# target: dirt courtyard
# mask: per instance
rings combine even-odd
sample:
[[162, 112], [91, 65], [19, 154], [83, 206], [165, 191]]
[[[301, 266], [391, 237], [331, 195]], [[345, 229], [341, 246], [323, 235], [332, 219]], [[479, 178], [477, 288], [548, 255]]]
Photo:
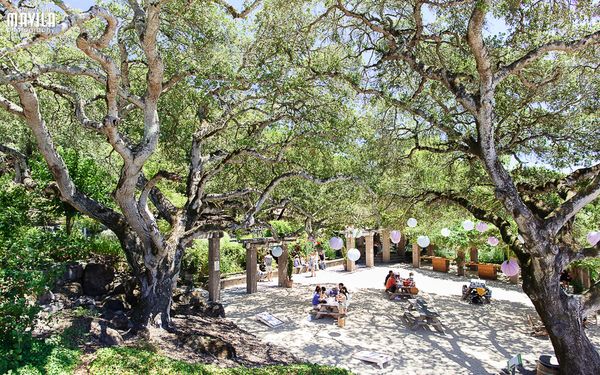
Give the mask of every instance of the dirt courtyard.
[[[226, 316], [242, 328], [254, 333], [263, 341], [282, 346], [299, 358], [310, 362], [346, 368], [357, 374], [498, 374], [509, 358], [520, 353], [523, 358], [525, 369], [534, 370], [536, 359], [542, 354], [554, 353], [548, 338], [531, 337], [527, 314], [538, 317], [530, 301], [519, 286], [500, 281], [487, 282], [492, 291], [492, 303], [484, 306], [468, 304], [460, 299], [462, 285], [468, 282], [468, 278], [434, 272], [424, 268], [416, 269], [404, 264], [360, 268], [353, 273], [343, 272], [341, 267], [319, 271], [315, 278], [306, 273], [294, 276], [294, 287], [290, 289], [276, 287], [276, 281], [259, 283], [257, 294], [247, 295], [245, 285], [226, 289], [221, 293]], [[408, 328], [402, 318], [407, 301], [389, 301], [383, 292], [383, 281], [389, 269], [399, 271], [404, 278], [412, 270], [421, 295], [440, 313], [446, 334], [421, 330], [415, 331]], [[312, 292], [316, 284], [331, 287], [340, 282], [344, 283], [352, 294], [345, 327], [340, 329], [331, 318], [309, 320]], [[374, 351], [394, 356], [383, 368], [353, 358], [353, 354], [363, 350]], [[272, 329], [255, 320], [254, 315], [266, 311], [286, 322], [282, 326]], [[600, 349], [600, 330], [594, 322], [587, 331], [589, 337]]]

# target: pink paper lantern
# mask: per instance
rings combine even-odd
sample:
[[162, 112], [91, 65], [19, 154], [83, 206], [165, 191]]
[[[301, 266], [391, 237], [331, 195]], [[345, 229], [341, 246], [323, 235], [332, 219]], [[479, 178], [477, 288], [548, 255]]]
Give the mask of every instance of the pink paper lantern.
[[492, 237], [489, 237], [487, 241], [489, 245], [493, 246], [497, 246], [499, 244], [499, 240], [495, 237], [491, 236]]
[[329, 241], [329, 243], [330, 247], [334, 250], [338, 250], [342, 248], [343, 246], [343, 240], [339, 237], [332, 237]]
[[587, 238], [588, 243], [592, 246], [595, 246], [600, 240], [600, 231], [595, 231], [588, 233]]
[[479, 222], [476, 226], [476, 230], [482, 233], [488, 230], [488, 226], [487, 224], [483, 222]]
[[520, 268], [517, 262], [514, 258], [510, 258], [512, 259], [503, 262], [501, 266], [501, 269], [504, 274], [509, 277], [514, 276], [518, 274], [520, 270]]
[[399, 243], [401, 238], [401, 234], [399, 231], [395, 230], [390, 233], [390, 237], [391, 241], [395, 244]]

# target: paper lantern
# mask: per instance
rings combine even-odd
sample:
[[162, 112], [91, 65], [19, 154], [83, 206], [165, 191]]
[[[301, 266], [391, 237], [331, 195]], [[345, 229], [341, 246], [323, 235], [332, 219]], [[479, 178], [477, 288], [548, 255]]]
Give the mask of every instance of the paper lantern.
[[600, 240], [600, 231], [593, 231], [589, 233], [588, 232], [587, 239], [588, 243], [592, 246], [595, 246]]
[[496, 237], [492, 236], [490, 237], [489, 237], [487, 241], [489, 245], [493, 246], [497, 246], [499, 244], [499, 240]]
[[343, 240], [339, 237], [332, 237], [329, 241], [329, 243], [330, 247], [334, 250], [338, 250], [342, 248], [343, 246]]
[[280, 246], [276, 246], [272, 248], [271, 252], [274, 257], [278, 257], [282, 255], [283, 251], [283, 250]]
[[416, 227], [417, 225], [417, 220], [414, 218], [409, 218], [407, 221], [407, 225], [412, 228]]
[[362, 230], [360, 229], [354, 229], [353, 233], [353, 237], [355, 238], [359, 238], [363, 236]]
[[445, 237], [449, 237], [451, 233], [449, 229], [447, 228], [443, 228], [441, 231], [441, 235]]
[[525, 243], [525, 241], [523, 237], [519, 234], [518, 234], [517, 238], [520, 243], [523, 244]]
[[420, 247], [424, 248], [429, 246], [430, 242], [430, 240], [428, 236], [419, 236], [417, 239], [417, 243]]
[[473, 230], [474, 228], [474, 224], [473, 222], [469, 220], [465, 220], [462, 225], [463, 225], [463, 228], [467, 231]]
[[358, 249], [354, 248], [353, 248], [349, 250], [347, 254], [348, 259], [352, 261], [357, 261], [360, 257], [360, 252]]
[[391, 241], [395, 244], [399, 243], [401, 238], [401, 234], [399, 231], [395, 230], [390, 232], [390, 237]]
[[483, 222], [479, 222], [476, 226], [476, 230], [482, 233], [488, 230], [488, 226], [487, 224]]
[[514, 276], [518, 274], [520, 270], [520, 268], [516, 260], [517, 259], [512, 258], [511, 259], [503, 262], [501, 266], [501, 269], [504, 274], [509, 277]]

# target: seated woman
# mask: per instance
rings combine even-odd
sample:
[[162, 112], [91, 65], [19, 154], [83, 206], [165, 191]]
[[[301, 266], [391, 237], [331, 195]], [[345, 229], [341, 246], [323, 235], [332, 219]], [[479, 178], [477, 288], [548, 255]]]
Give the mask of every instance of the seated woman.
[[386, 292], [395, 293], [397, 290], [397, 278], [400, 276], [396, 275], [392, 277], [390, 277], [388, 278], [386, 284]]
[[320, 300], [321, 292], [321, 287], [318, 285], [317, 285], [313, 294], [312, 300], [312, 304], [314, 309], [319, 309]]
[[320, 295], [319, 299], [319, 303], [327, 303], [328, 294], [327, 291], [326, 287], [322, 286], [324, 287], [321, 287]]
[[340, 291], [336, 297], [336, 299], [339, 305], [338, 310], [340, 314], [344, 314], [346, 313], [348, 297], [348, 292], [346, 288], [347, 287], [341, 287]]

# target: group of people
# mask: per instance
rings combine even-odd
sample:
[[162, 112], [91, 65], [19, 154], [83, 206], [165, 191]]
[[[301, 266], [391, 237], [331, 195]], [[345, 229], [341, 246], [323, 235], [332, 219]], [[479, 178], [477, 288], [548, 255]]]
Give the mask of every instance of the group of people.
[[301, 273], [306, 266], [306, 272], [311, 272], [311, 277], [315, 276], [318, 269], [325, 270], [325, 256], [324, 252], [321, 248], [319, 251], [313, 251], [305, 258], [297, 254], [294, 258], [294, 267], [295, 273]]
[[388, 274], [386, 275], [384, 283], [386, 292], [392, 293], [396, 293], [398, 291], [402, 289], [415, 288], [416, 286], [414, 279], [414, 274], [410, 271], [408, 278], [402, 278], [399, 273], [394, 271], [390, 270]]
[[321, 286], [317, 285], [314, 291], [312, 299], [312, 304], [314, 309], [318, 310], [320, 305], [328, 302], [327, 299], [330, 298], [334, 298], [337, 303], [338, 301], [338, 310], [340, 314], [344, 314], [347, 308], [348, 302], [350, 297], [349, 293], [347, 289], [343, 283], [339, 283], [337, 287], [334, 287], [328, 290], [325, 286]]

